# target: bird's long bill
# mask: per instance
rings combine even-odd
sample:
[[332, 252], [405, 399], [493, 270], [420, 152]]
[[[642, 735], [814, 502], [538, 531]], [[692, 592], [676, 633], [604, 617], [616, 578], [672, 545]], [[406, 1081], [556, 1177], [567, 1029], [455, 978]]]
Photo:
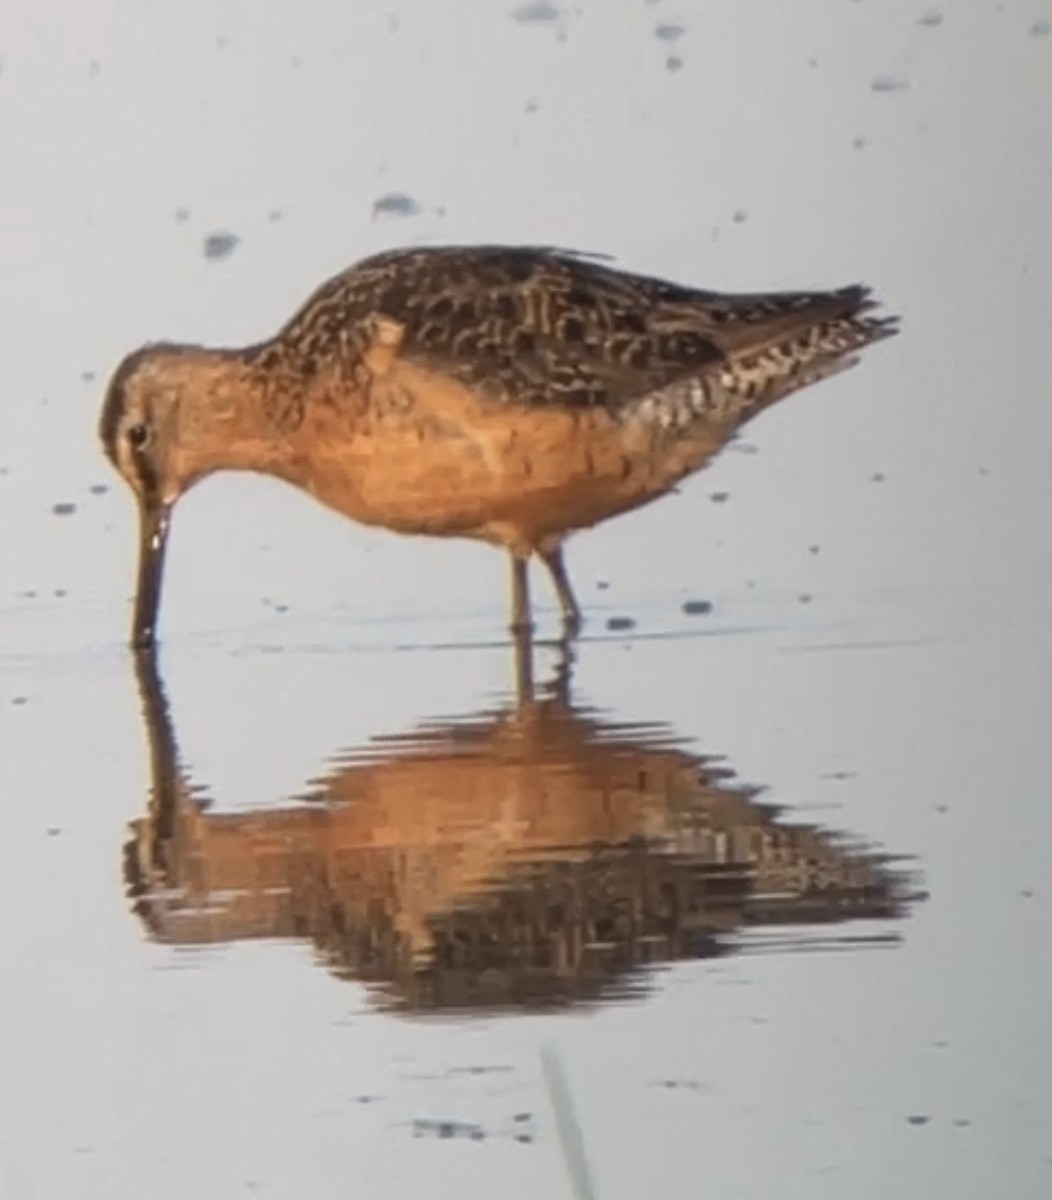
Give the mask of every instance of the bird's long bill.
[[163, 577], [165, 554], [171, 511], [171, 506], [154, 500], [140, 499], [139, 509], [140, 523], [139, 565], [131, 641], [136, 649], [149, 649], [154, 643]]

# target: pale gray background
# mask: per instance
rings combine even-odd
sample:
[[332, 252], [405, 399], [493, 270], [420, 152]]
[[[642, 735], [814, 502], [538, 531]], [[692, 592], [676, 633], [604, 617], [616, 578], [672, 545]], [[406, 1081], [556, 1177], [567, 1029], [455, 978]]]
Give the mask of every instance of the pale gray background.
[[[5, 820], [0, 849], [0, 1192], [4, 1197], [485, 1196], [568, 1196], [540, 1082], [537, 1045], [552, 1037], [562, 1049], [602, 1200], [662, 1196], [1035, 1198], [1052, 1194], [1050, 1002], [1050, 513], [1052, 233], [1052, 3], [811, 0], [587, 0], [578, 6], [400, 0], [379, 4], [4, 0], [0, 5], [0, 796]], [[149, 945], [127, 909], [118, 872], [126, 822], [142, 811], [147, 777], [125, 636], [134, 544], [132, 503], [99, 454], [93, 431], [106, 375], [123, 352], [152, 337], [235, 343], [264, 337], [329, 273], [391, 242], [484, 239], [549, 242], [607, 251], [632, 267], [741, 290], [868, 281], [905, 317], [905, 332], [854, 372], [791, 401], [750, 426], [746, 443], [670, 500], [579, 539], [571, 561], [597, 635], [612, 612], [636, 617], [639, 635], [584, 644], [578, 692], [623, 720], [665, 721], [784, 802], [919, 859], [933, 897], [904, 925], [901, 949], [853, 955], [741, 957], [668, 971], [649, 1003], [585, 1016], [430, 1024], [374, 1015], [358, 987], [333, 980], [302, 946], [262, 944], [194, 954]], [[276, 483], [233, 476], [204, 485], [178, 512], [162, 628], [179, 732], [196, 776], [224, 806], [274, 803], [316, 775], [339, 749], [435, 715], [482, 708], [509, 679], [504, 648], [505, 563], [485, 547], [408, 541], [356, 528]], [[524, 1107], [542, 1114], [537, 1145], [414, 1140], [404, 1122], [428, 1113], [494, 1122]], [[372, 216], [375, 200], [394, 191], [417, 198], [419, 216]], [[228, 259], [206, 260], [203, 238], [224, 229], [242, 239]], [[717, 604], [706, 624], [680, 614], [682, 599], [702, 594]], [[462, 1063], [511, 1065], [510, 1075], [449, 1075]], [[672, 1076], [699, 1088], [654, 1088]]]

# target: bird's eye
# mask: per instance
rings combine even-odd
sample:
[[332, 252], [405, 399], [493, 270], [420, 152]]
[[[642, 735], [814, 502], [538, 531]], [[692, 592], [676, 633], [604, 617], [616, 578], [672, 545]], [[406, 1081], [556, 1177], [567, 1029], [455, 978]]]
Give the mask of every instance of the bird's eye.
[[129, 427], [126, 434], [127, 440], [130, 446], [134, 449], [141, 449], [148, 443], [150, 436], [150, 431], [148, 426], [142, 423], [138, 423]]

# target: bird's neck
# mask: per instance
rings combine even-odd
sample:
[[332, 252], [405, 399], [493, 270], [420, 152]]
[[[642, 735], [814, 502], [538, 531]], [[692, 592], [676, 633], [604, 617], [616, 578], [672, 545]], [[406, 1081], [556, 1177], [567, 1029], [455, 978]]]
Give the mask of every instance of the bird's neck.
[[294, 373], [262, 369], [251, 350], [180, 347], [174, 350], [168, 371], [169, 379], [181, 392], [178, 438], [180, 452], [194, 461], [186, 464], [194, 477], [201, 477], [217, 470], [247, 470], [281, 475], [279, 466], [288, 454], [288, 446], [302, 423], [308, 389], [307, 381]]

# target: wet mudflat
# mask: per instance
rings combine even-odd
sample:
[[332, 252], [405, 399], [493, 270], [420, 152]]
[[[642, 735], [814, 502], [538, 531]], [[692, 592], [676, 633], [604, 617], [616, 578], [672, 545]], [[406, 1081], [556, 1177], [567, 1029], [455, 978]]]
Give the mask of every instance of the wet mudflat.
[[[3, 1002], [0, 1190], [7, 1196], [254, 1195], [573, 1196], [545, 1061], [561, 1065], [597, 1196], [1043, 1196], [1052, 1184], [1049, 928], [1050, 618], [1048, 312], [1052, 297], [1048, 154], [1052, 41], [1026, 5], [936, 11], [813, 1], [789, 19], [781, 8], [479, 6], [468, 24], [430, 6], [302, 12], [190, 5], [167, 15], [136, 5], [18, 8], [0, 50], [4, 357], [0, 426], [0, 755]], [[531, 690], [504, 635], [505, 563], [485, 547], [406, 541], [353, 527], [281, 485], [246, 477], [211, 480], [177, 512], [158, 661], [137, 663], [124, 647], [134, 550], [133, 504], [96, 449], [94, 426], [107, 371], [129, 347], [157, 336], [232, 343], [268, 334], [320, 279], [355, 258], [389, 243], [493, 239], [612, 251], [624, 264], [728, 289], [869, 282], [904, 319], [904, 333], [855, 370], [777, 407], [679, 495], [571, 542], [569, 557], [589, 621], [570, 657], [551, 643], [557, 616], [545, 593]]]

